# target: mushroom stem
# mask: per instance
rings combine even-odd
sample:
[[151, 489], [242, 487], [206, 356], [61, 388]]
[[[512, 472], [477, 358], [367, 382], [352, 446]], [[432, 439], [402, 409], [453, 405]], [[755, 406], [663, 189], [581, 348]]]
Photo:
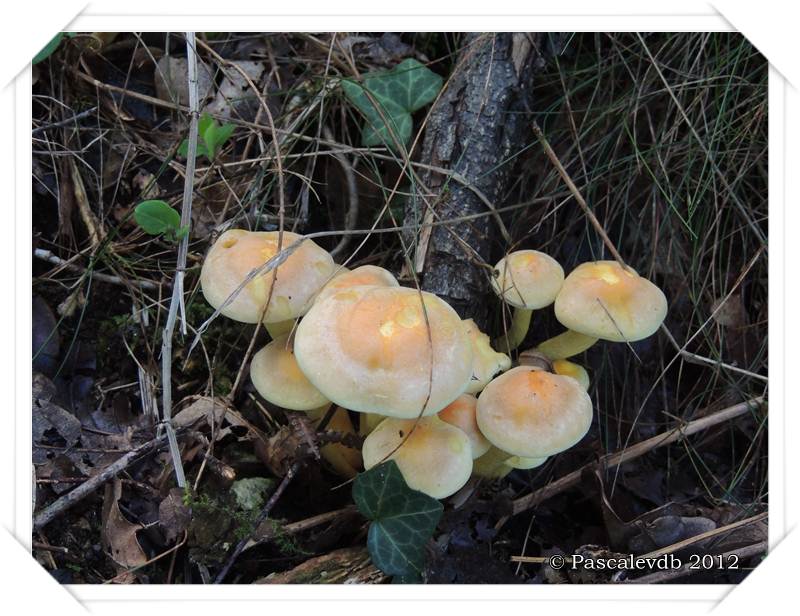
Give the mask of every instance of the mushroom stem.
[[537, 349], [552, 360], [568, 358], [583, 352], [597, 342], [597, 338], [585, 335], [572, 330], [568, 330], [563, 333], [556, 336], [538, 345]]
[[515, 307], [511, 324], [506, 334], [494, 340], [494, 347], [501, 352], [508, 353], [516, 348], [521, 344], [528, 332], [531, 320], [533, 309]]
[[290, 319], [288, 320], [270, 323], [265, 323], [264, 325], [271, 338], [275, 339], [283, 335], [290, 333], [293, 328], [295, 323], [295, 319]]
[[505, 463], [514, 456], [513, 455], [498, 448], [493, 446], [483, 455], [473, 461], [473, 475], [492, 480], [504, 478], [513, 468]]

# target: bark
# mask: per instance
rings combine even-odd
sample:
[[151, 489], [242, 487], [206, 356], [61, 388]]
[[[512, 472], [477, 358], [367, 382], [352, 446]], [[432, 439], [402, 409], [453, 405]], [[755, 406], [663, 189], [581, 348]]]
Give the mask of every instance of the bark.
[[[428, 195], [414, 194], [406, 212], [406, 221], [429, 222], [486, 212], [489, 208], [473, 186], [495, 207], [499, 206], [515, 161], [506, 161], [533, 137], [529, 125], [533, 76], [545, 65], [547, 35], [536, 33], [467, 34], [454, 72], [444, 92], [432, 110], [426, 129], [421, 163], [453, 171], [462, 178], [461, 184], [441, 172], [427, 171], [420, 174], [421, 183]], [[495, 217], [482, 217], [470, 221], [435, 227], [422, 227], [410, 240], [415, 269], [422, 277], [422, 288], [438, 295], [453, 306], [462, 317], [473, 317], [483, 330], [486, 325], [489, 303], [481, 300], [488, 289], [492, 244], [494, 237], [505, 236]]]
[[259, 584], [374, 584], [385, 583], [388, 579], [370, 561], [366, 548], [360, 547], [337, 549], [328, 554], [311, 559], [286, 572], [274, 573], [255, 582]]

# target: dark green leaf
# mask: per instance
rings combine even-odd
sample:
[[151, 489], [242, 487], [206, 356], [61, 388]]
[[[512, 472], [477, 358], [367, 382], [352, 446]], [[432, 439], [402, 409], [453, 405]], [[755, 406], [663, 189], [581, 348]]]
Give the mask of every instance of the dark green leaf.
[[396, 149], [396, 142], [403, 146], [408, 145], [412, 132], [412, 119], [410, 114], [432, 101], [441, 89], [443, 81], [441, 77], [414, 59], [409, 57], [391, 70], [367, 75], [361, 84], [347, 80], [342, 80], [342, 87], [346, 96], [359, 110], [367, 120], [362, 132], [362, 142], [367, 146], [379, 145], [383, 144]]
[[180, 227], [180, 214], [165, 202], [160, 200], [150, 200], [139, 203], [134, 210], [134, 217], [138, 225], [147, 233], [151, 235], [159, 235], [169, 231], [176, 232]]
[[406, 111], [412, 113], [423, 107], [435, 99], [443, 84], [443, 79], [414, 58], [407, 58], [388, 72], [381, 74], [372, 74], [367, 76], [364, 81], [367, 89], [376, 94], [382, 99], [390, 98]]
[[443, 508], [440, 501], [408, 487], [395, 462], [390, 460], [359, 475], [354, 481], [353, 498], [360, 512], [371, 521], [368, 536], [367, 546], [373, 562], [381, 571], [391, 576], [400, 576], [408, 580], [418, 579], [424, 564], [424, 545], [432, 535], [442, 514]]

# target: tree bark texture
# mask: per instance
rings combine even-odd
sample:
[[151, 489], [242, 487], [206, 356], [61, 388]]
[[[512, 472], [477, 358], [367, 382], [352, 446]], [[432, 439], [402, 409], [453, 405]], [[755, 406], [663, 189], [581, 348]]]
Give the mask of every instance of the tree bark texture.
[[421, 160], [426, 165], [447, 169], [452, 175], [425, 169], [406, 210], [406, 222], [424, 223], [410, 239], [411, 258], [424, 290], [437, 294], [457, 310], [462, 317], [473, 317], [482, 329], [486, 326], [489, 304], [481, 299], [488, 290], [493, 240], [503, 234], [496, 217], [486, 216], [463, 222], [431, 227], [424, 224], [486, 212], [490, 209], [486, 202], [499, 208], [514, 161], [507, 160], [533, 137], [529, 127], [533, 76], [544, 66], [546, 35], [535, 33], [467, 34], [453, 74], [444, 91], [432, 110], [426, 128]]

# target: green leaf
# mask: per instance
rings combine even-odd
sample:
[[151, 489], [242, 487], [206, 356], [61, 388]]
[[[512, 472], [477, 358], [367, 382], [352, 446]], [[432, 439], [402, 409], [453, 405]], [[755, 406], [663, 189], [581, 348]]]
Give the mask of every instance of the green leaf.
[[414, 58], [407, 58], [387, 73], [379, 74], [369, 74], [364, 80], [366, 88], [376, 94], [382, 99], [391, 99], [406, 111], [412, 113], [420, 109], [435, 99], [443, 84], [443, 79]]
[[423, 568], [426, 542], [432, 536], [443, 510], [442, 504], [434, 498], [409, 488], [395, 462], [391, 459], [361, 474], [354, 480], [353, 497], [358, 510], [371, 521], [368, 533], [367, 546], [374, 565], [387, 575], [400, 577], [402, 581], [418, 580]]
[[[198, 133], [199, 139], [197, 145], [196, 156], [206, 156], [209, 160], [213, 160], [219, 151], [231, 136], [235, 128], [234, 124], [228, 123], [221, 125], [216, 122], [210, 115], [204, 113], [200, 118], [198, 122]], [[179, 146], [177, 153], [184, 158], [188, 156], [188, 139], [184, 139]]]
[[363, 84], [348, 80], [343, 80], [341, 85], [346, 97], [365, 117], [366, 123], [362, 131], [362, 141], [364, 145], [369, 146], [384, 144], [393, 148], [397, 147], [391, 133], [393, 132], [400, 145], [406, 146], [410, 140], [413, 128], [411, 114], [435, 99], [443, 84], [443, 79], [413, 58], [408, 58], [389, 71], [368, 74], [364, 77]]
[[170, 231], [174, 233], [180, 228], [180, 214], [165, 202], [160, 200], [150, 200], [139, 203], [134, 210], [134, 217], [138, 225], [147, 233], [151, 235], [160, 235]]
[[[185, 158], [188, 157], [188, 139], [184, 139], [181, 143], [177, 151], [177, 154]], [[209, 157], [208, 155], [208, 151], [204, 143], [198, 141], [196, 148], [196, 157], [203, 156]]]

